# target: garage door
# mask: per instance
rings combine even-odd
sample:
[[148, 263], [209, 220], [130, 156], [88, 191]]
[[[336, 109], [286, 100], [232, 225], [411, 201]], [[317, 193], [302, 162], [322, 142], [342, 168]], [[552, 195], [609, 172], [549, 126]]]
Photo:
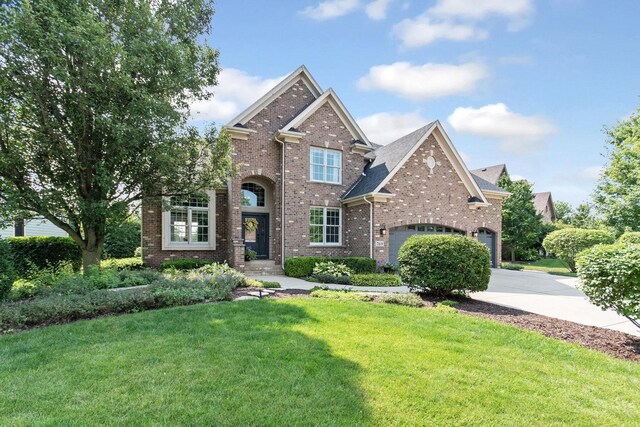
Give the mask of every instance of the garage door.
[[491, 266], [495, 268], [496, 266], [496, 256], [495, 258], [496, 250], [496, 234], [490, 230], [484, 229], [478, 229], [478, 241], [486, 245], [489, 250], [491, 258]]
[[442, 226], [428, 224], [426, 225], [414, 225], [399, 227], [390, 230], [389, 237], [389, 262], [395, 263], [397, 260], [399, 249], [406, 240], [413, 235], [420, 234], [456, 234], [467, 235], [464, 231]]

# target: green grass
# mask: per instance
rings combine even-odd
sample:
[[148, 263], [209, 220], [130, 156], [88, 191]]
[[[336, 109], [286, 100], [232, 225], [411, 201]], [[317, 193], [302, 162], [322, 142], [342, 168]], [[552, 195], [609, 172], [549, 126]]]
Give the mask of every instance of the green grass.
[[359, 302], [306, 299], [288, 299], [235, 302], [173, 308], [49, 327], [0, 338], [0, 425], [345, 425], [639, 425], [640, 364], [631, 363], [502, 324], [445, 311]]
[[565, 276], [576, 277], [576, 274], [571, 272], [567, 266], [565, 262], [558, 259], [550, 258], [543, 258], [539, 260], [534, 262], [523, 262], [518, 264], [523, 265], [525, 269], [530, 270], [544, 271], [553, 274], [561, 275]]

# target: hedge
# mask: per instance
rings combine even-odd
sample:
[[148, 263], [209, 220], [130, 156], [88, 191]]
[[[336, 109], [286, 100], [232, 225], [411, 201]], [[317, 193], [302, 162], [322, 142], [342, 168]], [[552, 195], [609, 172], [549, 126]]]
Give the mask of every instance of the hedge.
[[12, 287], [12, 284], [15, 279], [15, 268], [13, 260], [13, 255], [9, 244], [5, 239], [0, 239], [0, 301], [7, 297]]
[[190, 270], [199, 268], [208, 265], [215, 263], [216, 262], [212, 260], [198, 259], [171, 259], [173, 260], [168, 260], [161, 263], [160, 268], [162, 270], [170, 269], [183, 270]]
[[316, 263], [330, 261], [342, 264], [346, 266], [356, 274], [376, 273], [376, 260], [364, 257], [328, 257], [306, 256], [301, 257], [291, 258], [286, 259], [284, 265], [284, 271], [287, 276], [294, 277], [307, 277], [312, 275]]
[[581, 284], [580, 288], [589, 298], [592, 303], [603, 309], [614, 309], [619, 314], [627, 317], [636, 322], [640, 321], [640, 244], [622, 244], [618, 243], [614, 245], [598, 245], [581, 252], [576, 259], [577, 269]]
[[41, 269], [54, 267], [55, 268], [65, 263], [69, 263], [75, 271], [79, 270], [82, 264], [82, 252], [79, 246], [69, 237], [37, 236], [32, 237], [15, 237], [6, 239], [10, 246], [13, 254], [15, 267], [18, 274], [22, 275], [33, 268]]
[[138, 257], [130, 257], [128, 258], [111, 258], [103, 260], [99, 263], [101, 268], [121, 270], [139, 270], [144, 268], [144, 265], [142, 259]]
[[625, 232], [618, 238], [618, 242], [621, 243], [627, 243], [640, 244], [640, 232]]
[[103, 258], [123, 258], [134, 257], [136, 249], [141, 245], [141, 225], [140, 221], [127, 221], [112, 227], [106, 232], [103, 253]]
[[398, 276], [391, 274], [381, 274], [371, 273], [369, 274], [355, 274], [350, 277], [350, 281], [352, 286], [364, 286], [387, 287], [393, 287], [402, 285], [402, 280]]
[[490, 279], [490, 255], [486, 246], [478, 241], [462, 236], [440, 235], [415, 235], [406, 240], [399, 250], [400, 275], [402, 279], [412, 290], [431, 293], [437, 295], [446, 295], [456, 292], [474, 292], [486, 290]]
[[599, 244], [610, 244], [614, 241], [613, 236], [606, 231], [595, 229], [585, 229], [570, 228], [554, 231], [545, 237], [543, 244], [545, 250], [549, 253], [566, 262], [571, 272], [576, 272], [575, 259], [580, 252], [593, 246]]

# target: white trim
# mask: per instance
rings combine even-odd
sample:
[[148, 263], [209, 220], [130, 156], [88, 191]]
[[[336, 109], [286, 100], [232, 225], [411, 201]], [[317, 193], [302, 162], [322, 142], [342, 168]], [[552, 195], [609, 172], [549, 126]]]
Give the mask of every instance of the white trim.
[[367, 194], [355, 196], [342, 200], [341, 199], [341, 204], [354, 206], [362, 203], [362, 197], [371, 198], [373, 202], [387, 202], [390, 198], [395, 197], [395, 194], [389, 193], [367, 193]]
[[492, 198], [495, 197], [502, 199], [508, 198], [512, 193], [504, 191], [483, 190], [483, 193], [487, 196]]
[[263, 96], [238, 115], [229, 121], [227, 126], [234, 127], [237, 123], [246, 124], [250, 119], [284, 92], [294, 85], [301, 78], [305, 84], [316, 98], [322, 93], [322, 89], [315, 80], [303, 64]]
[[[311, 242], [311, 234], [310, 230], [309, 231], [309, 246], [320, 247], [335, 247], [342, 246], [342, 235], [344, 227], [343, 226], [343, 210], [341, 207], [323, 206], [310, 206], [309, 209], [308, 223], [309, 229], [312, 226], [319, 226], [319, 224], [311, 224], [311, 209], [323, 209], [323, 222], [322, 226], [323, 234], [323, 242], [321, 243], [315, 242]], [[327, 209], [338, 210], [339, 214], [339, 241], [335, 243], [328, 243], [324, 242], [326, 240], [327, 216]]]
[[249, 135], [252, 133], [257, 133], [257, 131], [252, 129], [245, 128], [233, 126], [223, 126], [223, 129], [225, 129], [229, 132], [230, 136], [234, 139], [244, 140], [248, 140]]
[[[342, 185], [343, 165], [343, 154], [341, 150], [330, 149], [322, 147], [314, 146], [310, 146], [309, 151], [309, 181], [316, 183], [323, 183], [337, 185]], [[340, 163], [339, 167], [327, 165], [327, 152], [334, 152], [340, 154]], [[323, 180], [319, 180], [313, 179], [313, 173], [312, 168], [314, 165], [323, 167], [325, 172]], [[327, 168], [338, 169], [338, 181], [336, 182], [326, 180], [327, 174], [326, 172]], [[318, 150], [323, 152], [323, 164], [313, 163], [313, 149]]]
[[[216, 250], [216, 195], [215, 190], [207, 191], [209, 198], [208, 216], [209, 214], [209, 241], [205, 243], [186, 243], [170, 242], [170, 215], [171, 209], [162, 212], [162, 250], [182, 250], [186, 251], [203, 250]], [[189, 232], [190, 224], [187, 232]]]
[[345, 125], [355, 140], [360, 140], [368, 146], [373, 148], [369, 140], [341, 101], [333, 89], [330, 88], [318, 98], [297, 116], [288, 123], [282, 127], [282, 131], [287, 131], [292, 128], [298, 128], [305, 120], [319, 109], [325, 102], [329, 102], [330, 105]]

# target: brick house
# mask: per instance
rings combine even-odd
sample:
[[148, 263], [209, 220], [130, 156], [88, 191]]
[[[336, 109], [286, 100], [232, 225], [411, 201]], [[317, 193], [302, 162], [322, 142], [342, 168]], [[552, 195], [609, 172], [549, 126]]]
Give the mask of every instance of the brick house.
[[254, 249], [260, 261], [278, 266], [287, 258], [306, 255], [371, 257], [382, 263], [396, 260], [398, 248], [410, 234], [456, 233], [479, 239], [491, 249], [493, 266], [500, 265], [501, 202], [509, 193], [469, 171], [439, 122], [432, 122], [386, 146], [374, 145], [365, 135], [332, 89], [323, 91], [303, 65], [229, 123], [226, 128], [233, 138], [234, 160], [240, 167], [240, 173], [222, 189], [211, 190], [208, 201], [189, 198], [171, 200], [172, 209], [163, 212], [160, 205], [144, 203], [142, 219], [143, 241], [142, 246], [145, 263], [153, 267], [171, 258], [198, 258], [225, 261], [239, 269], [251, 268], [244, 258], [245, 248]]

